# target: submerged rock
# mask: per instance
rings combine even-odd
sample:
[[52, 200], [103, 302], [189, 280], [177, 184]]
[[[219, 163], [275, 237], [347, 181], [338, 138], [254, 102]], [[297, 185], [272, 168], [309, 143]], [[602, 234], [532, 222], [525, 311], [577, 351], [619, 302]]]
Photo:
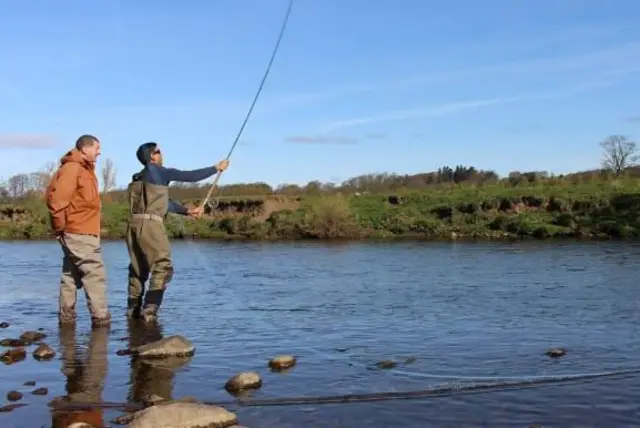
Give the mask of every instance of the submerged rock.
[[6, 328], [10, 327], [10, 324], [6, 322], [1, 322], [0, 324], [0, 328]]
[[416, 357], [410, 356], [405, 359], [404, 364], [411, 364], [416, 361]]
[[192, 357], [195, 353], [195, 348], [191, 342], [182, 336], [176, 335], [140, 346], [131, 348], [127, 350], [122, 350], [118, 351], [118, 355], [128, 355], [130, 354], [142, 358], [156, 358], [179, 357]]
[[270, 360], [268, 364], [271, 369], [275, 371], [285, 370], [289, 368], [294, 366], [297, 362], [295, 356], [285, 355], [281, 355], [283, 356], [278, 356]]
[[22, 347], [30, 345], [27, 341], [20, 339], [7, 338], [5, 339], [0, 340], [0, 346], [9, 347]]
[[164, 427], [199, 428], [205, 427], [210, 428], [227, 428], [237, 424], [237, 419], [236, 415], [221, 407], [207, 405], [194, 403], [173, 403], [171, 404], [149, 407], [134, 414], [133, 419], [129, 424], [129, 428], [151, 428]]
[[38, 388], [31, 392], [34, 395], [47, 395], [48, 393], [48, 389], [46, 388]]
[[397, 363], [395, 361], [389, 360], [383, 360], [376, 363], [376, 366], [381, 369], [390, 369], [396, 367]]
[[262, 381], [258, 373], [254, 372], [244, 372], [235, 375], [226, 382], [225, 387], [226, 390], [231, 393], [235, 393], [249, 389], [256, 389], [262, 387]]
[[49, 346], [45, 344], [41, 344], [34, 350], [33, 355], [34, 359], [41, 361], [42, 360], [48, 360], [52, 358], [56, 355], [56, 351]]
[[553, 348], [555, 349], [551, 349], [545, 352], [546, 355], [552, 358], [562, 357], [562, 356], [566, 355], [567, 351], [565, 349], [559, 348]]
[[17, 391], [9, 391], [7, 394], [7, 400], [10, 401], [19, 401], [21, 398], [22, 400], [23, 395], [21, 392]]
[[0, 407], [0, 412], [10, 412], [14, 410], [15, 409], [26, 406], [28, 404], [24, 403], [14, 403], [10, 404]]
[[36, 384], [36, 382], [34, 381], [27, 381], [22, 385], [27, 386], [35, 386]]
[[26, 358], [26, 350], [22, 347], [16, 347], [18, 348], [13, 348], [0, 355], [0, 361], [7, 365], [13, 364], [21, 361]]
[[47, 337], [47, 335], [43, 333], [36, 331], [27, 331], [23, 333], [22, 333], [20, 337], [23, 340], [31, 343], [39, 341]]

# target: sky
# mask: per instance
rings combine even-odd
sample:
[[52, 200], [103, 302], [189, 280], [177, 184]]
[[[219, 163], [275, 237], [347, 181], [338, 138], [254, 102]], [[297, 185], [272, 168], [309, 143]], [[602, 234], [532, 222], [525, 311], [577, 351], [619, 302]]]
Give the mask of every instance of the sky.
[[[514, 170], [560, 173], [599, 167], [602, 155], [598, 142], [612, 134], [640, 138], [640, 2], [632, 0], [448, 0], [295, 0], [288, 26], [263, 90], [220, 184], [263, 181], [273, 185], [317, 180], [338, 182], [360, 174], [383, 172], [405, 174], [432, 171], [444, 165], [471, 165], [505, 175]], [[0, 0], [0, 178], [41, 169], [49, 162], [58, 160], [83, 133], [95, 134], [103, 143], [99, 169], [107, 157], [116, 165], [118, 186], [124, 186], [141, 167], [134, 154], [139, 144], [155, 140], [163, 150], [166, 165], [186, 170], [215, 164], [228, 154], [264, 73], [288, 5], [288, 0], [153, 0], [113, 0], [102, 2], [79, 0]]]

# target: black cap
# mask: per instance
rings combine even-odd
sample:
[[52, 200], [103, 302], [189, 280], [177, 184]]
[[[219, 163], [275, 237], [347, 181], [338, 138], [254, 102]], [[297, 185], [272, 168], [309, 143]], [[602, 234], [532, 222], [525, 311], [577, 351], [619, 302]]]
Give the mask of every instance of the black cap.
[[153, 152], [157, 146], [157, 143], [152, 142], [148, 142], [139, 146], [139, 147], [136, 153], [137, 158], [143, 165], [147, 165], [147, 163], [151, 160], [151, 156]]

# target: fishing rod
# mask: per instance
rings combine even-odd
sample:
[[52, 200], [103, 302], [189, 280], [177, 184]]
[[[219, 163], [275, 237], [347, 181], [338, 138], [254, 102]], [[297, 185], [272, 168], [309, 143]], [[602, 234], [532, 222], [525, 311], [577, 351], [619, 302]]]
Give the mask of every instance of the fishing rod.
[[[288, 23], [293, 4], [293, 0], [290, 0], [287, 9], [280, 31], [279, 35], [273, 50], [271, 57], [252, 103], [248, 111], [237, 135], [225, 160], [229, 160], [239, 140], [252, 112], [262, 90], [275, 58]], [[207, 203], [212, 210], [217, 207], [222, 191], [221, 189], [216, 199], [210, 202], [209, 200], [221, 176], [224, 171], [218, 171], [212, 184], [201, 205], [201, 209], [204, 209]]]

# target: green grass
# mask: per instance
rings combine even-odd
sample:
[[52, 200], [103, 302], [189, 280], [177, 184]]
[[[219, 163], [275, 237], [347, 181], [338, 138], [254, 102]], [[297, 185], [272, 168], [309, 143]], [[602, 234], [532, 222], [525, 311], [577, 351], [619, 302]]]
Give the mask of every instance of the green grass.
[[[503, 183], [478, 187], [470, 185], [444, 185], [424, 191], [403, 191], [393, 194], [343, 195], [334, 193], [281, 200], [290, 207], [264, 215], [258, 215], [266, 197], [248, 197], [226, 196], [223, 201], [226, 209], [242, 208], [244, 212], [218, 215], [197, 220], [169, 216], [165, 223], [170, 237], [197, 237], [205, 239], [345, 239], [413, 237], [436, 239], [453, 237], [483, 239], [530, 237], [539, 239], [557, 237], [633, 238], [640, 236], [640, 182], [627, 178], [618, 180], [589, 180], [575, 185], [554, 179], [533, 185], [509, 186]], [[40, 239], [50, 237], [48, 216], [42, 202], [29, 201], [24, 203], [0, 206], [0, 239]], [[128, 208], [124, 204], [108, 203], [103, 206], [103, 226], [106, 238], [121, 239], [125, 233]], [[300, 199], [297, 208], [291, 209], [290, 201]], [[271, 203], [277, 203], [278, 198], [268, 197]]]

